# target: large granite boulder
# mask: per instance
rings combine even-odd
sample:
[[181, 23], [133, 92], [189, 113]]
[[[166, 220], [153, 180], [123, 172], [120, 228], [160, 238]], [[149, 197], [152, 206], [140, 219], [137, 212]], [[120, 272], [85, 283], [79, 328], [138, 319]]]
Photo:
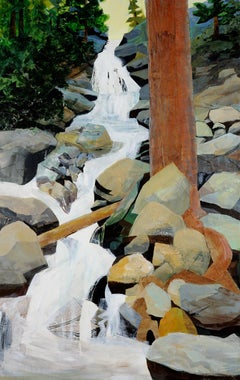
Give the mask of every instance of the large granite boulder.
[[0, 131], [0, 181], [13, 182], [19, 184], [24, 184], [30, 181], [35, 176], [38, 163], [42, 161], [46, 155], [56, 146], [57, 142], [52, 134], [38, 129], [17, 129], [13, 131]]
[[32, 279], [33, 275], [40, 270], [47, 267], [47, 263], [44, 257], [36, 235], [33, 230], [24, 223], [20, 221], [17, 221], [6, 226], [1, 229], [0, 234], [0, 290], [6, 286], [13, 285], [18, 286], [23, 284]]
[[102, 173], [96, 178], [94, 193], [95, 191], [95, 197], [107, 200], [109, 202], [114, 202], [120, 200], [125, 197], [130, 190], [133, 184], [140, 180], [144, 174], [149, 172], [149, 165], [138, 160], [128, 159], [130, 158], [125, 158], [118, 161], [109, 167]]
[[144, 207], [149, 201], [154, 202], [158, 202], [167, 207], [174, 212], [181, 215], [188, 209], [189, 205], [189, 201], [190, 185], [188, 181], [184, 175], [179, 170], [174, 163], [171, 163], [158, 172], [150, 178], [148, 182], [145, 183], [140, 192], [136, 200], [134, 207], [133, 212], [139, 214]]

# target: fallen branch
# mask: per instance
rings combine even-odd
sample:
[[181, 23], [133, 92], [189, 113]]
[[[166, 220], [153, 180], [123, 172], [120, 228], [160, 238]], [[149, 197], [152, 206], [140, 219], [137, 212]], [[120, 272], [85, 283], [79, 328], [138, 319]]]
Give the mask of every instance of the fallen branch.
[[89, 226], [110, 216], [119, 206], [120, 202], [117, 202], [110, 205], [101, 208], [88, 214], [83, 215], [77, 218], [63, 224], [51, 230], [38, 235], [38, 240], [41, 248], [45, 247], [50, 244], [55, 242], [58, 240], [68, 236], [73, 233], [81, 229]]

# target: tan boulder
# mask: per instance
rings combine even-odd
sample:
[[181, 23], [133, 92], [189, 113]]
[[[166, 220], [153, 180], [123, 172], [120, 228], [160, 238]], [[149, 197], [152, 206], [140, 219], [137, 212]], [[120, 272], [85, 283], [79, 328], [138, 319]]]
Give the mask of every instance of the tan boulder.
[[136, 200], [134, 207], [133, 212], [139, 214], [148, 202], [158, 202], [167, 207], [176, 213], [181, 215], [188, 209], [189, 205], [189, 197], [190, 187], [189, 183], [187, 179], [182, 172], [178, 169], [174, 163], [171, 163], [150, 178], [148, 182], [144, 184]]
[[161, 234], [173, 236], [176, 231], [185, 227], [184, 221], [181, 216], [174, 213], [170, 209], [163, 205], [157, 202], [148, 202], [143, 208], [135, 220], [130, 231], [129, 236], [148, 235], [159, 235]]
[[197, 335], [197, 330], [195, 326], [190, 318], [182, 309], [175, 307], [170, 309], [160, 321], [159, 328], [159, 336], [164, 336], [169, 334], [170, 333], [175, 333], [177, 332]]
[[34, 231], [21, 221], [17, 221], [2, 228], [0, 232], [0, 269], [1, 267], [0, 276], [0, 284], [19, 284], [19, 281], [25, 282], [25, 279], [31, 277], [31, 272], [46, 266], [48, 266], [38, 242], [37, 236]]
[[138, 160], [134, 160], [129, 158], [125, 158], [118, 161], [109, 167], [105, 170], [97, 177], [94, 191], [96, 195], [108, 201], [113, 202], [120, 200], [125, 197], [134, 183], [141, 179], [144, 174], [149, 172], [149, 165]]
[[198, 231], [190, 228], [184, 228], [176, 232], [174, 236], [173, 245], [176, 249], [180, 251], [182, 258], [184, 262], [184, 268], [199, 274], [204, 274], [208, 268], [210, 263], [210, 254], [204, 235]]
[[219, 108], [210, 110], [208, 116], [210, 120], [214, 123], [222, 123], [238, 121], [240, 120], [240, 112], [234, 108], [230, 106], [226, 106]]
[[184, 267], [184, 261], [180, 252], [180, 251], [171, 245], [160, 243], [155, 243], [152, 262], [155, 268], [157, 267], [154, 272], [155, 276], [160, 278], [161, 280], [165, 282], [173, 275], [181, 271]]

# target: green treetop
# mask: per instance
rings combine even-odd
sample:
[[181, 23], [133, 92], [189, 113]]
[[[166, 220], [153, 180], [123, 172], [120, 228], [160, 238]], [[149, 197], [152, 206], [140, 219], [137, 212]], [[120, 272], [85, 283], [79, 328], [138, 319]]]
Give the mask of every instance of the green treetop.
[[129, 5], [128, 9], [129, 17], [127, 20], [127, 23], [129, 23], [130, 27], [134, 28], [136, 26], [146, 19], [141, 9], [138, 5], [137, 2], [139, 1], [135, 0], [129, 0]]

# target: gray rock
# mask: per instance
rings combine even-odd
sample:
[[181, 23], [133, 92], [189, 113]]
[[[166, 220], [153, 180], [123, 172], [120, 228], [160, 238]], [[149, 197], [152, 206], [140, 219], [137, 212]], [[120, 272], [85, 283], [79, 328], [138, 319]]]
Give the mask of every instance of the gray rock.
[[197, 154], [199, 155], [208, 154], [208, 155], [212, 154], [217, 156], [218, 155], [225, 155], [231, 152], [232, 152], [238, 148], [240, 144], [240, 136], [237, 136], [230, 133], [226, 134], [224, 134], [224, 135], [210, 141], [197, 145]]
[[[172, 333], [163, 337], [156, 339], [150, 347], [147, 354], [147, 360], [168, 367], [175, 371], [175, 378], [179, 378], [179, 372], [184, 372], [186, 376], [192, 375], [219, 376], [238, 376], [240, 372], [240, 363], [239, 359], [240, 347], [240, 343], [239, 339], [235, 334], [225, 338], [211, 336], [197, 335], [181, 333]], [[158, 373], [164, 372], [164, 368], [158, 367]]]
[[77, 114], [88, 112], [94, 108], [94, 102], [87, 99], [88, 98], [79, 93], [74, 92], [67, 90], [63, 89], [65, 90], [61, 90], [63, 94], [64, 100], [68, 108], [75, 112]]
[[46, 204], [39, 200], [34, 198], [21, 198], [9, 196], [0, 196], [0, 229], [4, 226], [18, 220], [24, 222], [28, 225], [38, 234], [42, 233], [50, 229], [57, 227], [59, 223], [57, 218], [51, 210]]
[[42, 161], [47, 154], [56, 146], [57, 142], [55, 138], [50, 133], [42, 131], [38, 129], [30, 129], [26, 130], [20, 129], [12, 131], [0, 131], [0, 180], [2, 181], [13, 182], [19, 184], [24, 184], [30, 181], [36, 174], [38, 163]]

